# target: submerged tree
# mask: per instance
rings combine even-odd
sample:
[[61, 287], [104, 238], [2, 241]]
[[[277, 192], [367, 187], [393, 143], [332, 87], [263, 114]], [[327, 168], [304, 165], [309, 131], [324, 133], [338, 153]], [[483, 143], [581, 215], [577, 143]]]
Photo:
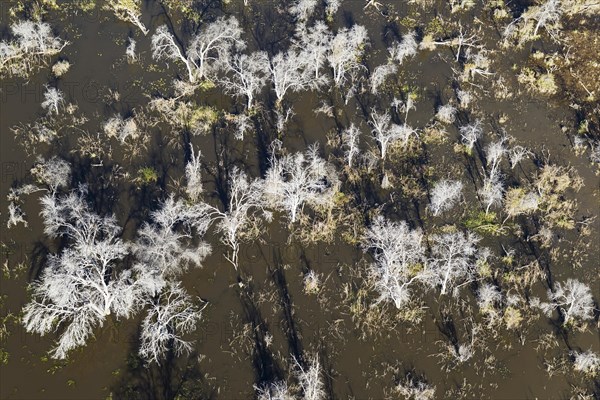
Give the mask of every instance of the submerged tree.
[[405, 145], [409, 142], [408, 141], [412, 135], [417, 135], [416, 131], [410, 127], [405, 123], [401, 125], [395, 124], [391, 122], [391, 117], [389, 113], [382, 114], [372, 111], [370, 124], [372, 125], [375, 138], [380, 147], [381, 159], [385, 159], [389, 147], [400, 141]]
[[418, 377], [413, 376], [410, 372], [404, 378], [398, 382], [394, 388], [394, 392], [396, 392], [407, 399], [422, 400], [431, 400], [435, 398], [436, 388]]
[[560, 21], [563, 11], [561, 5], [561, 1], [557, 0], [547, 0], [540, 4], [533, 4], [526, 9], [521, 15], [510, 23], [505, 29], [503, 33], [506, 38], [513, 38], [517, 39], [518, 43], [522, 44], [527, 41], [537, 38], [539, 30], [543, 28], [547, 31], [550, 36], [554, 36], [559, 28]]
[[376, 303], [383, 301], [393, 301], [396, 307], [400, 308], [410, 300], [410, 286], [422, 278], [417, 272], [425, 260], [425, 247], [423, 243], [423, 233], [419, 230], [411, 230], [405, 221], [399, 223], [387, 221], [379, 215], [367, 231], [364, 241], [365, 248], [374, 250], [375, 264], [372, 269], [376, 289], [380, 295]]
[[132, 23], [140, 29], [145, 36], [149, 31], [146, 27], [141, 21], [141, 4], [142, 0], [110, 0], [106, 3], [106, 7], [112, 11], [117, 17], [124, 21]]
[[299, 91], [308, 87], [309, 83], [312, 79], [309, 79], [303, 71], [303, 60], [301, 55], [292, 48], [285, 52], [281, 52], [274, 56], [269, 64], [270, 77], [277, 99], [277, 106], [280, 106], [287, 91]]
[[252, 108], [254, 102], [254, 98], [262, 89], [265, 85], [267, 80], [267, 74], [269, 70], [269, 60], [266, 52], [254, 52], [249, 55], [243, 54], [234, 54], [229, 59], [224, 61], [226, 74], [217, 78], [218, 82], [223, 86], [226, 92], [238, 96], [245, 96], [247, 100], [246, 106], [248, 110]]
[[160, 208], [151, 213], [152, 222], [143, 224], [138, 233], [138, 238], [132, 249], [138, 261], [134, 267], [139, 276], [139, 285], [152, 295], [156, 295], [164, 288], [168, 281], [182, 273], [190, 266], [200, 266], [205, 257], [210, 253], [211, 248], [207, 243], [201, 240], [211, 223], [211, 208], [203, 203], [190, 205], [181, 200], [175, 200], [172, 195], [164, 201]]
[[345, 149], [345, 156], [348, 168], [352, 168], [354, 160], [359, 154], [359, 146], [358, 148], [360, 134], [360, 130], [352, 123], [347, 129], [342, 132], [342, 144]]
[[303, 367], [298, 360], [294, 358], [295, 366], [295, 374], [300, 386], [302, 393], [302, 398], [305, 400], [320, 400], [325, 399], [326, 395], [324, 388], [324, 383], [322, 375], [321, 366], [318, 359], [318, 356], [314, 356], [309, 360], [309, 364], [307, 367]]
[[308, 84], [314, 89], [319, 89], [328, 82], [328, 77], [321, 71], [327, 61], [327, 57], [331, 47], [331, 43], [333, 36], [326, 24], [322, 21], [317, 21], [313, 26], [309, 27], [301, 25], [296, 33], [297, 39], [294, 44], [299, 50], [299, 54], [300, 60], [303, 64], [303, 71], [306, 76]]
[[431, 201], [430, 208], [434, 216], [436, 216], [445, 211], [452, 209], [455, 205], [457, 201], [461, 198], [463, 185], [461, 181], [453, 181], [444, 179], [444, 180], [437, 182], [431, 192]]
[[183, 62], [187, 70], [189, 82], [194, 83], [198, 79], [205, 79], [218, 65], [218, 59], [228, 58], [232, 48], [241, 49], [246, 46], [241, 39], [242, 30], [236, 17], [222, 17], [204, 26], [202, 30], [191, 38], [186, 50], [181, 49], [175, 38], [165, 25], [160, 26], [152, 37], [152, 49], [154, 58]]
[[270, 219], [270, 213], [265, 212], [263, 206], [264, 202], [263, 195], [263, 181], [258, 179], [249, 180], [244, 172], [236, 168], [232, 172], [229, 182], [228, 199], [225, 211], [220, 211], [215, 208], [213, 212], [217, 230], [221, 235], [221, 241], [231, 249], [231, 254], [226, 258], [237, 270], [238, 266], [238, 255], [241, 241], [245, 238], [257, 235], [260, 222], [258, 212], [261, 212]]
[[261, 386], [253, 386], [256, 392], [257, 400], [296, 400], [296, 397], [292, 393], [290, 389], [285, 381], [278, 381], [268, 384], [264, 384]]
[[359, 25], [355, 25], [351, 28], [344, 28], [340, 29], [331, 42], [330, 49], [327, 58], [333, 71], [333, 79], [335, 84], [338, 88], [343, 86], [349, 78], [354, 81], [359, 71], [366, 68], [360, 63], [360, 59], [368, 42], [368, 34], [365, 27]]
[[37, 66], [46, 62], [48, 58], [59, 53], [68, 43], [53, 34], [52, 30], [49, 24], [44, 22], [24, 21], [20, 21], [11, 25], [10, 29], [13, 35], [14, 39], [0, 42], [0, 76], [5, 74], [9, 76], [14, 75], [25, 77], [34, 70]]
[[583, 373], [588, 376], [593, 378], [600, 374], [600, 358], [597, 354], [590, 350], [584, 352], [572, 351], [571, 354], [573, 356], [574, 370]]
[[564, 317], [564, 324], [568, 324], [573, 320], [579, 319], [584, 320], [592, 319], [594, 315], [594, 303], [591, 290], [586, 284], [574, 279], [567, 279], [567, 282], [557, 282], [554, 291], [548, 289], [548, 296], [551, 303], [540, 303], [541, 309], [549, 315], [556, 309], [560, 309]]
[[23, 324], [28, 332], [35, 332], [45, 335], [61, 327], [62, 331], [57, 346], [52, 352], [53, 357], [63, 359], [71, 349], [85, 344], [94, 327], [102, 326], [107, 317], [112, 314], [117, 318], [128, 317], [139, 305], [142, 291], [129, 270], [122, 270], [119, 264], [129, 252], [128, 246], [118, 236], [121, 232], [114, 217], [101, 217], [91, 211], [84, 199], [85, 191], [81, 189], [80, 193], [71, 193], [65, 196], [46, 195], [42, 199], [42, 214], [45, 225], [45, 233], [53, 237], [62, 237], [68, 240], [69, 244], [60, 254], [50, 256], [46, 267], [41, 274], [40, 279], [32, 284], [33, 291], [32, 299], [24, 308]]
[[266, 174], [264, 190], [267, 202], [275, 208], [286, 212], [291, 223], [295, 222], [306, 204], [314, 207], [323, 206], [331, 203], [339, 185], [339, 181], [335, 169], [318, 155], [318, 147], [314, 144], [304, 153], [299, 152], [294, 154], [285, 155], [278, 157], [274, 154], [270, 158], [270, 167]]
[[430, 261], [427, 264], [427, 269], [423, 276], [431, 286], [436, 286], [441, 285], [441, 294], [446, 294], [448, 289], [460, 281], [467, 279], [472, 275], [476, 251], [476, 244], [480, 241], [478, 237], [470, 232], [466, 234], [459, 232], [448, 232], [450, 233], [437, 234], [432, 236], [432, 252]]
[[141, 336], [141, 341], [139, 349], [139, 355], [146, 360], [159, 363], [168, 351], [173, 350], [176, 355], [191, 351], [192, 343], [183, 339], [183, 335], [193, 332], [201, 317], [201, 309], [192, 304], [192, 299], [179, 284], [169, 283], [157, 299], [151, 302], [148, 312], [142, 323]]

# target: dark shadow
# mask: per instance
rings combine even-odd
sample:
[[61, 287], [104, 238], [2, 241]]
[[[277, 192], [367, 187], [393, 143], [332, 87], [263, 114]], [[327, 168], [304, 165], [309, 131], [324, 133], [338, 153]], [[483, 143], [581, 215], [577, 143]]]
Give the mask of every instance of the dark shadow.
[[217, 398], [217, 390], [205, 379], [205, 375], [200, 369], [197, 354], [192, 353], [184, 357], [176, 357], [173, 351], [169, 352], [159, 365], [155, 363], [148, 364], [137, 355], [139, 333], [139, 329], [132, 341], [133, 345], [127, 363], [126, 370], [111, 390], [115, 399], [144, 400], [150, 399], [155, 400], [208, 400]]

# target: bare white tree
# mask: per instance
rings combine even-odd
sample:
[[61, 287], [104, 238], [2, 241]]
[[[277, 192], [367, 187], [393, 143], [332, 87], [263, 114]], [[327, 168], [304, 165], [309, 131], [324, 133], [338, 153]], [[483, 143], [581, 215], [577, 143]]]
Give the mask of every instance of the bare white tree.
[[425, 261], [425, 247], [423, 243], [423, 233], [419, 230], [411, 230], [404, 221], [399, 223], [388, 221], [379, 215], [367, 231], [364, 240], [364, 246], [374, 251], [375, 265], [371, 268], [371, 273], [375, 281], [375, 286], [380, 295], [376, 304], [385, 301], [392, 301], [399, 309], [410, 300], [410, 286], [421, 278], [419, 274], [414, 272], [416, 267]]
[[63, 359], [71, 349], [84, 345], [95, 326], [101, 326], [109, 314], [127, 318], [139, 305], [141, 293], [130, 270], [120, 270], [119, 263], [129, 252], [128, 247], [119, 237], [120, 229], [114, 217], [101, 217], [93, 213], [84, 201], [82, 192], [59, 197], [52, 194], [44, 196], [41, 200], [46, 233], [52, 237], [64, 237], [71, 243], [59, 254], [50, 256], [39, 280], [32, 284], [32, 299], [24, 308], [23, 323], [27, 331], [45, 335], [59, 328], [63, 329], [56, 348], [52, 352], [53, 357]]
[[436, 216], [445, 211], [452, 209], [455, 205], [457, 201], [461, 198], [463, 186], [462, 182], [449, 180], [444, 179], [436, 183], [431, 192], [431, 201], [430, 208], [434, 216]]
[[395, 45], [394, 47], [388, 48], [388, 52], [389, 52], [392, 58], [400, 64], [402, 64], [405, 59], [412, 57], [417, 54], [418, 48], [418, 44], [416, 40], [416, 33], [414, 31], [403, 35], [401, 43]]
[[247, 100], [247, 109], [251, 109], [253, 105], [255, 95], [259, 93], [265, 85], [267, 81], [267, 74], [269, 70], [269, 60], [266, 52], [254, 52], [249, 55], [236, 53], [224, 62], [226, 74], [217, 78], [218, 82], [222, 85], [227, 93], [239, 96], [245, 96]]
[[6, 225], [9, 229], [13, 226], [15, 226], [21, 223], [26, 227], [28, 226], [28, 223], [25, 219], [25, 214], [22, 209], [20, 205], [12, 201], [8, 204], [8, 216], [7, 225]]
[[11, 25], [10, 29], [14, 38], [13, 40], [5, 41], [0, 41], [0, 75], [14, 75], [26, 77], [39, 64], [44, 64], [47, 58], [57, 54], [69, 43], [54, 35], [49, 24], [44, 22], [24, 21], [20, 21]]
[[294, 41], [294, 45], [299, 51], [299, 56], [300, 60], [303, 64], [303, 68], [306, 79], [310, 86], [314, 89], [319, 89], [328, 82], [327, 75], [323, 74], [322, 70], [327, 60], [327, 56], [330, 50], [333, 35], [327, 26], [323, 21], [317, 21], [313, 26], [307, 27], [304, 25], [300, 25], [297, 30], [296, 35], [298, 39]]
[[554, 309], [560, 309], [564, 316], [564, 325], [575, 319], [587, 320], [594, 318], [594, 303], [591, 289], [586, 284], [574, 279], [567, 279], [567, 282], [557, 282], [554, 291], [548, 290], [548, 296], [551, 303], [541, 303], [540, 305], [543, 311], [549, 316]]
[[311, 81], [303, 71], [303, 65], [304, 61], [300, 54], [292, 48], [284, 53], [281, 52], [273, 57], [269, 65], [270, 77], [277, 99], [277, 104], [280, 105], [285, 95], [289, 91], [299, 91], [305, 89]]
[[163, 59], [173, 61], [180, 61], [185, 65], [188, 75], [189, 82], [195, 82], [197, 74], [194, 63], [189, 55], [182, 49], [180, 47], [176, 41], [174, 36], [170, 33], [166, 25], [159, 26], [151, 39], [153, 59], [154, 58], [158, 60]]
[[436, 286], [441, 285], [441, 294], [446, 294], [448, 289], [460, 281], [467, 279], [472, 275], [472, 271], [475, 259], [476, 248], [479, 238], [470, 232], [466, 234], [459, 232], [448, 232], [450, 233], [437, 234], [432, 236], [432, 253], [431, 258], [427, 265], [427, 269], [425, 275], [430, 286]]
[[379, 92], [379, 88], [385, 83], [385, 79], [390, 75], [392, 75], [396, 73], [398, 69], [396, 65], [388, 63], [389, 64], [380, 65], [374, 69], [370, 79], [371, 91], [372, 94], [377, 95]]
[[457, 90], [456, 91], [456, 95], [458, 99], [459, 103], [459, 107], [463, 109], [468, 109], [469, 105], [470, 106], [474, 99], [472, 92], [465, 90], [459, 89]]
[[360, 70], [366, 69], [360, 62], [360, 59], [368, 42], [368, 34], [366, 28], [360, 25], [355, 25], [351, 28], [344, 28], [340, 29], [331, 42], [330, 50], [328, 54], [327, 59], [333, 71], [333, 76], [334, 84], [338, 87], [342, 87], [347, 81], [349, 77], [353, 81]]
[[245, 44], [241, 38], [243, 32], [236, 17], [230, 17], [221, 17], [205, 26], [202, 31], [191, 39], [188, 52], [197, 69], [199, 78], [204, 78], [210, 72], [211, 68], [210, 64], [216, 61], [225, 54], [229, 54], [233, 50], [240, 50], [245, 48]]
[[192, 343], [183, 339], [183, 335], [193, 332], [202, 315], [201, 310], [192, 303], [192, 299], [178, 283], [169, 283], [157, 299], [151, 303], [146, 316], [142, 323], [139, 353], [141, 357], [149, 361], [153, 361], [159, 364], [161, 360], [168, 351], [172, 350], [178, 355], [191, 350]]
[[289, 8], [289, 13], [295, 17], [298, 21], [302, 22], [306, 22], [314, 12], [318, 2], [317, 0], [295, 0]]
[[409, 94], [404, 102], [402, 99], [394, 98], [392, 101], [392, 107], [399, 113], [404, 113], [404, 119], [403, 121], [404, 125], [407, 125], [408, 117], [408, 113], [412, 110], [416, 110], [416, 107], [413, 96]]
[[136, 48], [137, 42], [131, 37], [129, 37], [128, 40], [128, 45], [127, 45], [125, 53], [128, 61], [130, 63], [137, 61], [138, 57], [136, 54]]
[[326, 398], [325, 387], [320, 364], [317, 356], [315, 356], [310, 358], [308, 367], [303, 367], [294, 357], [295, 367], [295, 375], [298, 380], [302, 393], [302, 398], [306, 400], [322, 400]]
[[146, 27], [141, 21], [141, 15], [142, 17], [141, 8], [142, 0], [110, 0], [106, 3], [106, 7], [110, 10], [120, 19], [124, 21], [132, 23], [140, 29], [144, 35], [147, 35], [149, 31]]
[[497, 319], [500, 315], [498, 308], [501, 303], [503, 299], [502, 294], [497, 286], [493, 284], [489, 283], [484, 283], [479, 289], [477, 293], [477, 303], [481, 313], [489, 317], [492, 321]]
[[200, 151], [196, 154], [194, 150], [192, 145], [190, 144], [191, 157], [190, 161], [186, 165], [185, 169], [186, 183], [186, 193], [191, 201], [194, 203], [198, 202], [203, 191], [202, 177], [201, 172], [202, 165], [201, 164], [201, 159], [202, 155]]
[[333, 201], [333, 197], [338, 190], [339, 182], [335, 169], [318, 155], [318, 148], [315, 144], [304, 153], [297, 153], [278, 157], [273, 153], [270, 160], [271, 165], [266, 174], [264, 190], [267, 202], [273, 207], [286, 212], [291, 223], [295, 222], [305, 205], [309, 205], [313, 207], [328, 204]]
[[220, 17], [215, 21], [206, 25], [201, 32], [191, 38], [187, 50], [182, 49], [165, 25], [160, 26], [152, 38], [153, 58], [180, 61], [186, 66], [189, 82], [194, 82], [198, 79], [206, 78], [217, 65], [219, 59], [227, 58], [232, 48], [241, 49], [246, 46], [241, 39], [242, 30], [236, 17]]
[[513, 147], [510, 151], [509, 156], [511, 167], [513, 169], [523, 160], [533, 155], [528, 149], [522, 146], [518, 145]]
[[590, 350], [583, 352], [573, 351], [571, 353], [574, 358], [574, 370], [583, 373], [588, 376], [593, 377], [597, 376], [600, 372], [600, 358], [597, 354]]
[[36, 180], [38, 185], [34, 184], [26, 184], [17, 188], [11, 188], [7, 197], [9, 204], [8, 208], [9, 216], [7, 223], [7, 229], [22, 223], [27, 227], [27, 222], [25, 219], [25, 214], [21, 207], [21, 196], [41, 191], [47, 191], [54, 195], [60, 187], [66, 187], [70, 184], [71, 170], [70, 164], [63, 160], [56, 157], [46, 160], [40, 157], [34, 166], [30, 171], [32, 175]]
[[64, 96], [62, 92], [56, 88], [52, 87], [46, 86], [46, 90], [44, 94], [44, 100], [41, 104], [42, 108], [44, 108], [49, 113], [54, 112], [57, 116], [60, 112], [59, 107], [64, 107]]
[[369, 121], [373, 128], [373, 132], [375, 139], [379, 145], [381, 154], [381, 159], [385, 159], [389, 147], [399, 141], [402, 141], [405, 146], [412, 135], [417, 136], [417, 132], [405, 123], [402, 125], [398, 125], [391, 122], [391, 117], [389, 113], [379, 114], [373, 110], [371, 114], [371, 121]]
[[286, 125], [289, 119], [293, 117], [295, 114], [292, 107], [286, 108], [280, 107], [281, 103], [278, 101], [276, 104], [275, 112], [276, 120], [276, 126], [278, 134], [283, 134]]
[[220, 211], [214, 207], [214, 218], [217, 222], [216, 229], [221, 235], [221, 241], [232, 250], [230, 255], [225, 257], [237, 270], [239, 249], [241, 242], [246, 236], [256, 234], [259, 223], [259, 213], [261, 213], [270, 219], [270, 213], [265, 212], [263, 206], [264, 202], [263, 197], [263, 181], [258, 179], [249, 180], [244, 172], [234, 167], [230, 177], [228, 195], [228, 201], [225, 211]]
[[309, 294], [316, 294], [321, 290], [322, 279], [321, 275], [313, 270], [311, 270], [305, 274], [303, 278], [303, 289], [304, 293]]
[[351, 168], [355, 159], [358, 155], [360, 151], [358, 145], [359, 144], [360, 130], [352, 123], [347, 129], [342, 132], [342, 144], [345, 149], [345, 156], [348, 167]]
[[252, 120], [250, 116], [246, 114], [239, 114], [231, 116], [231, 121], [235, 124], [236, 129], [234, 133], [234, 137], [239, 140], [243, 140], [245, 134], [249, 131], [253, 131], [253, 125]]
[[211, 252], [209, 244], [201, 240], [212, 221], [211, 215], [212, 208], [202, 203], [190, 205], [181, 200], [175, 200], [172, 195], [164, 201], [159, 209], [151, 213], [152, 223], [145, 223], [138, 232], [138, 238], [133, 247], [137, 262], [134, 267], [139, 277], [139, 284], [147, 292], [152, 295], [159, 293], [165, 286], [168, 280], [179, 275], [190, 266], [200, 266], [205, 257]]
[[487, 170], [482, 187], [480, 188], [478, 192], [482, 199], [486, 208], [486, 214], [489, 213], [490, 207], [502, 204], [504, 189], [500, 167], [500, 163], [507, 152], [507, 150], [504, 144], [507, 139], [503, 138], [500, 140], [489, 144], [486, 149], [486, 156]]
[[71, 167], [69, 163], [62, 159], [57, 157], [53, 157], [48, 160], [44, 160], [43, 158], [38, 158], [37, 162], [31, 170], [32, 175], [34, 176], [39, 183], [46, 185], [51, 193], [56, 192], [58, 188], [62, 187], [65, 188], [69, 186], [71, 175]]
[[451, 104], [446, 104], [444, 105], [439, 107], [436, 114], [436, 119], [440, 120], [439, 121], [447, 124], [451, 124], [455, 121], [456, 117], [457, 109]]
[[333, 16], [337, 11], [341, 5], [341, 4], [343, 0], [325, 0], [325, 5], [326, 5], [325, 9], [328, 19], [333, 17]]
[[459, 130], [461, 134], [461, 141], [466, 147], [471, 152], [477, 142], [483, 135], [483, 130], [481, 126], [481, 121], [477, 120], [470, 124], [460, 127]]
[[136, 141], [141, 136], [141, 132], [134, 117], [130, 117], [125, 119], [120, 115], [117, 114], [106, 121], [103, 125], [104, 132], [108, 137], [117, 139], [121, 144], [125, 144], [128, 141]]

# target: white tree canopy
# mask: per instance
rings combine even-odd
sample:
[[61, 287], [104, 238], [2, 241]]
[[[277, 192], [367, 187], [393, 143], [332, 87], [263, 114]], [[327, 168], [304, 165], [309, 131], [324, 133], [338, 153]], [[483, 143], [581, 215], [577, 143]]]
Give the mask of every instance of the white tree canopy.
[[52, 237], [65, 237], [70, 245], [59, 254], [51, 255], [38, 281], [32, 284], [33, 291], [32, 299], [24, 308], [23, 322], [26, 330], [44, 335], [59, 328], [62, 330], [57, 346], [52, 353], [53, 357], [62, 359], [66, 357], [69, 350], [84, 345], [93, 328], [102, 325], [108, 315], [112, 314], [116, 317], [127, 317], [138, 307], [141, 291], [130, 271], [120, 269], [119, 263], [129, 252], [128, 246], [118, 237], [120, 230], [114, 217], [101, 217], [91, 211], [84, 200], [85, 191], [58, 197], [53, 194], [45, 195], [41, 201], [46, 233]]
[[447, 233], [433, 235], [432, 240], [432, 254], [424, 275], [425, 280], [432, 286], [441, 286], [441, 294], [446, 294], [448, 289], [457, 284], [461, 284], [472, 276], [477, 244], [479, 240], [478, 236], [469, 232], [467, 234], [460, 232], [451, 232]]
[[150, 305], [148, 312], [142, 323], [141, 340], [139, 351], [139, 355], [146, 360], [153, 361], [159, 364], [164, 355], [171, 349], [178, 355], [191, 349], [192, 342], [185, 340], [182, 336], [195, 330], [197, 324], [201, 318], [201, 309], [192, 304], [192, 299], [178, 283], [169, 283], [158, 299]]
[[266, 199], [273, 207], [286, 212], [290, 221], [294, 224], [305, 205], [316, 206], [325, 205], [333, 201], [333, 197], [337, 191], [339, 180], [334, 168], [318, 155], [318, 147], [314, 144], [304, 153], [300, 152], [278, 157], [274, 154], [270, 157], [271, 165], [266, 174], [264, 188]]
[[411, 230], [404, 220], [398, 223], [386, 220], [380, 216], [375, 219], [364, 238], [364, 246], [368, 249], [373, 249], [375, 264], [371, 270], [375, 281], [375, 287], [380, 295], [376, 303], [387, 300], [392, 301], [398, 309], [410, 300], [410, 285], [421, 279], [420, 274], [415, 272], [419, 264], [425, 263], [425, 247], [423, 243], [423, 233], [419, 230]]

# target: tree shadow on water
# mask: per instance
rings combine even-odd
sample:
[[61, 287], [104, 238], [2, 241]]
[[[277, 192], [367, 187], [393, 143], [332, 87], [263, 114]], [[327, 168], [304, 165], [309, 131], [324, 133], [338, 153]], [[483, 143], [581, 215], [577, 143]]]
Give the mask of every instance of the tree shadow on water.
[[239, 298], [243, 309], [245, 321], [251, 324], [252, 339], [254, 343], [254, 350], [252, 353], [252, 360], [255, 377], [256, 385], [260, 386], [263, 384], [281, 380], [283, 376], [282, 370], [273, 356], [267, 345], [268, 326], [262, 315], [260, 310], [254, 299], [253, 293], [253, 289], [249, 283], [240, 288]]
[[131, 400], [170, 400], [174, 399], [185, 400], [201, 400], [216, 399], [217, 391], [206, 379], [200, 368], [198, 355], [194, 353], [178, 357], [172, 350], [161, 361], [160, 365], [154, 362], [149, 364], [137, 354], [139, 333], [135, 337], [127, 362], [125, 371], [111, 389], [112, 398]]

